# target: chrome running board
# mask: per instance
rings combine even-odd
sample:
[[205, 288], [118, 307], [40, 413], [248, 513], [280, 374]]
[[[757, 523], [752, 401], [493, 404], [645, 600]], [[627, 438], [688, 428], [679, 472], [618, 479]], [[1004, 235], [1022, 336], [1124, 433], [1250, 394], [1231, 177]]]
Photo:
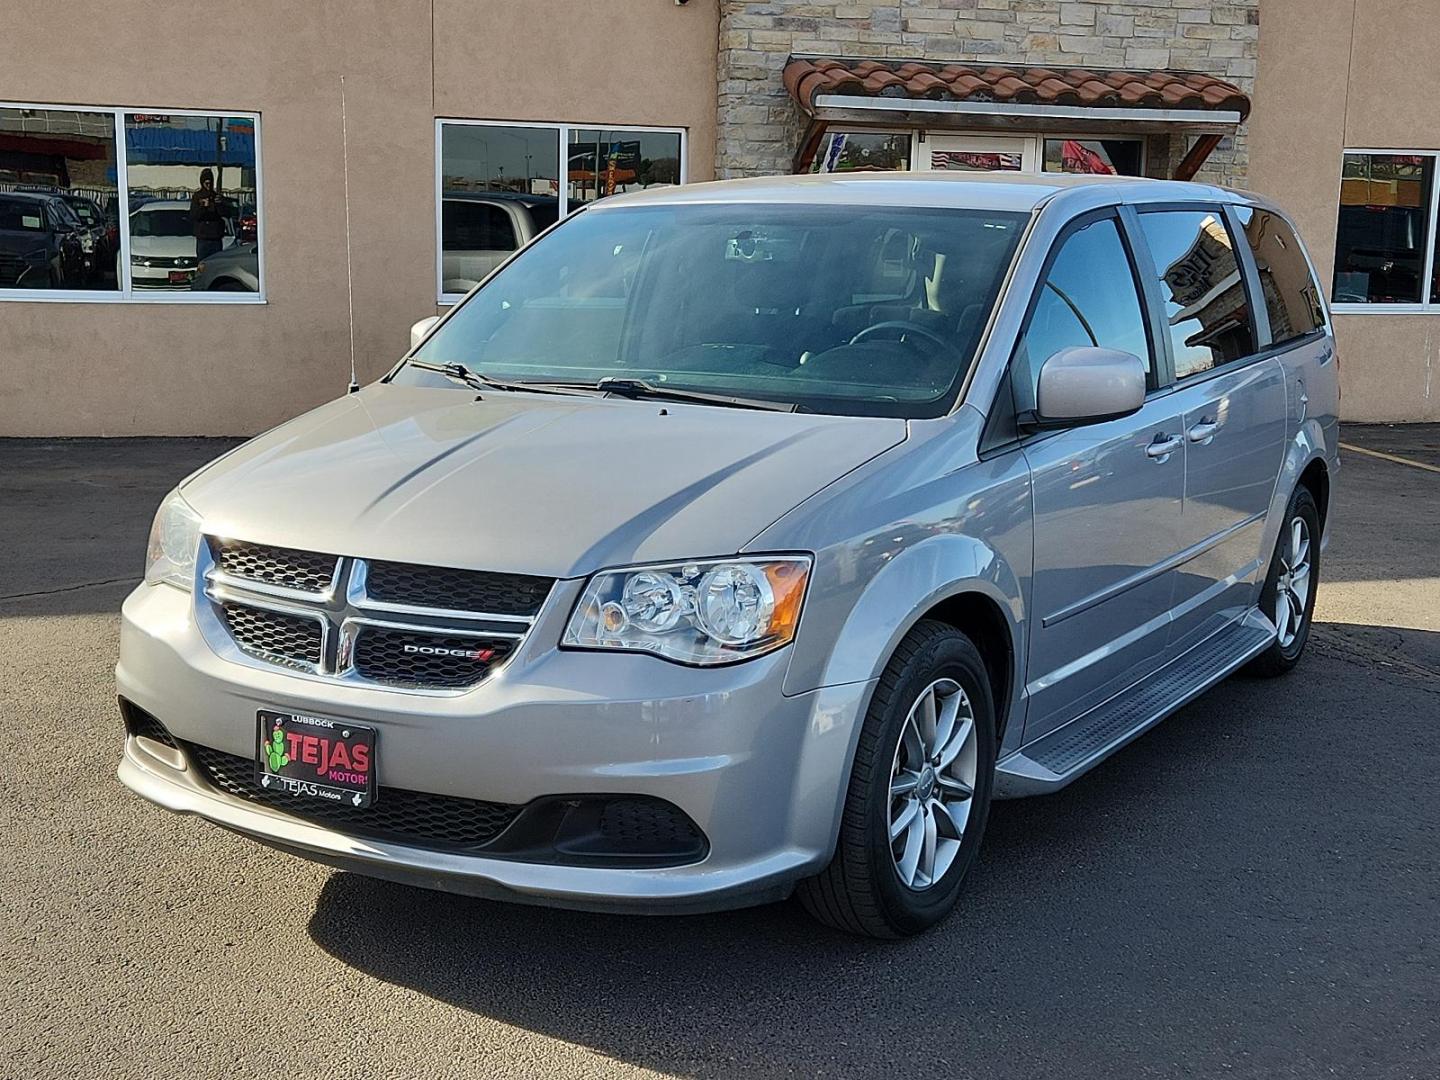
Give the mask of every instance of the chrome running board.
[[997, 765], [994, 793], [999, 799], [1044, 794], [1059, 790], [1220, 681], [1267, 648], [1276, 636], [1276, 626], [1255, 607], [1245, 614], [1117, 696], [1003, 758]]

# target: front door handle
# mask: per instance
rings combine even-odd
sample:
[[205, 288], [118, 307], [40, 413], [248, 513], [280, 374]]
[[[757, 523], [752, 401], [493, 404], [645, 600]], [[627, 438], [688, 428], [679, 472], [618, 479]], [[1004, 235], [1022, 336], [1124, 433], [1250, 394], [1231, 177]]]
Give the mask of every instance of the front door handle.
[[1188, 429], [1188, 437], [1191, 442], [1208, 445], [1220, 427], [1219, 423], [1212, 419], [1205, 417]]
[[1162, 433], [1156, 435], [1153, 441], [1144, 449], [1147, 456], [1160, 462], [1165, 461], [1174, 452], [1180, 449], [1183, 445], [1183, 437], [1178, 434], [1167, 435]]

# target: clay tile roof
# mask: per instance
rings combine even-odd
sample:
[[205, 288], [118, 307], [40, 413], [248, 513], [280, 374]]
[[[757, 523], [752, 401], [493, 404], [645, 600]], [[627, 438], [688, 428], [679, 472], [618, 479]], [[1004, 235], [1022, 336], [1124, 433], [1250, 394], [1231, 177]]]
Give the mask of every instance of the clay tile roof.
[[826, 94], [944, 100], [961, 100], [1109, 108], [1135, 108], [1234, 111], [1244, 120], [1250, 110], [1250, 99], [1238, 86], [1203, 74], [1168, 70], [1110, 70], [1029, 68], [973, 63], [803, 57], [791, 57], [783, 72], [784, 85], [803, 111], [813, 116], [816, 96]]

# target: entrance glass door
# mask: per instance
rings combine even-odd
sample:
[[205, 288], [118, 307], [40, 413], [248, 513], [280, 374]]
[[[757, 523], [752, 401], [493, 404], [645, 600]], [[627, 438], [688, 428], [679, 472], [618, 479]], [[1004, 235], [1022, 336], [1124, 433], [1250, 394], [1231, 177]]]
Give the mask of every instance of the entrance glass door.
[[1034, 137], [931, 134], [919, 141], [914, 168], [926, 171], [1035, 172], [1040, 171], [1039, 139]]

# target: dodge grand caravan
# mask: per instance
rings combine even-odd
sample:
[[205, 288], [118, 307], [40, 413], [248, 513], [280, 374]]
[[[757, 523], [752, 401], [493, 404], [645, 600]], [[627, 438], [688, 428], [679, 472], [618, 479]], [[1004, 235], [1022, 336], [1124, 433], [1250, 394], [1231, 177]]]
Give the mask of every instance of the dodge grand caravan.
[[589, 909], [691, 912], [797, 896], [821, 920], [859, 934], [917, 933], [951, 910], [980, 845], [991, 799], [1056, 791], [1238, 668], [1279, 676], [1299, 660], [1310, 629], [1337, 461], [1337, 355], [1314, 270], [1286, 215], [1263, 200], [1206, 186], [1142, 180], [981, 177], [969, 175], [780, 178], [701, 185], [606, 200], [571, 217], [513, 256], [442, 319], [417, 324], [410, 353], [381, 381], [278, 427], [190, 476], [158, 510], [144, 580], [124, 604], [118, 686], [127, 735], [119, 776], [140, 795], [305, 857], [371, 875], [469, 894]]

